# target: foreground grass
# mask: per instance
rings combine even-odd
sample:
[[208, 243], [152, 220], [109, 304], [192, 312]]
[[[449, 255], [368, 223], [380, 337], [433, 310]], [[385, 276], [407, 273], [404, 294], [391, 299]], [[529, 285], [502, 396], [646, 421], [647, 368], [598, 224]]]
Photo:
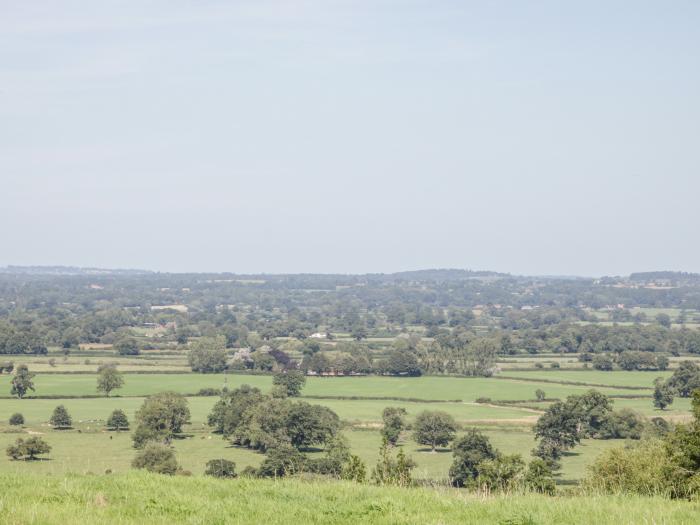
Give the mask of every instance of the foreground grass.
[[205, 478], [167, 477], [139, 472], [131, 472], [123, 475], [99, 476], [69, 476], [61, 477], [0, 475], [2, 520], [6, 524], [96, 524], [109, 523], [132, 524], [187, 524], [264, 523], [268, 524], [311, 523], [355, 524], [360, 523], [395, 524], [459, 523], [502, 524], [615, 524], [662, 523], [687, 524], [696, 523], [700, 505], [696, 503], [630, 496], [583, 497], [505, 496], [482, 498], [458, 490], [404, 489], [322, 481], [236, 479], [230, 481]]

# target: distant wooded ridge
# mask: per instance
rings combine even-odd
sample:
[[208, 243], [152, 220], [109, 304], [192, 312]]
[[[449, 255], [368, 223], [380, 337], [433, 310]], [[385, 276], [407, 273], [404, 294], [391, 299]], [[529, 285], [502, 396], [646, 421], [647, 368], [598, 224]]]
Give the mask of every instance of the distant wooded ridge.
[[[562, 280], [593, 279], [588, 276], [566, 275], [534, 275], [530, 276], [484, 270], [455, 269], [447, 268], [413, 270], [387, 273], [277, 273], [241, 274], [230, 272], [162, 272], [140, 269], [123, 269], [49, 265], [45, 266], [41, 265], [26, 266], [20, 265], [8, 265], [0, 268], [0, 273], [9, 274], [32, 275], [148, 275], [157, 274], [217, 276], [235, 277], [240, 279], [257, 278], [311, 276], [336, 277], [362, 277], [371, 280], [398, 281], [456, 281], [468, 279], [493, 279], [515, 277], [535, 277], [539, 279]], [[605, 276], [600, 279], [628, 280], [634, 282], [668, 281], [673, 282], [700, 282], [700, 273], [660, 270], [658, 271], [634, 272], [627, 276]]]

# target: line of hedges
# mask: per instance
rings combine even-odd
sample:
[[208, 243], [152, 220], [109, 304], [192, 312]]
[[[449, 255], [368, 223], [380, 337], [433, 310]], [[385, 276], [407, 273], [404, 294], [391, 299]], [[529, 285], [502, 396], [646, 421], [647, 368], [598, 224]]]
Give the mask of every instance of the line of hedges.
[[420, 403], [463, 403], [462, 399], [444, 400], [428, 399], [386, 396], [341, 396], [319, 395], [304, 395], [303, 398], [314, 399], [350, 400], [368, 400], [391, 401], [413, 402]]
[[577, 386], [587, 386], [603, 388], [633, 390], [652, 390], [652, 387], [643, 387], [623, 385], [603, 384], [584, 382], [577, 381], [559, 380], [536, 378], [515, 377], [513, 376], [500, 375], [498, 376], [493, 376], [495, 379], [525, 381], [529, 382], [559, 384]]

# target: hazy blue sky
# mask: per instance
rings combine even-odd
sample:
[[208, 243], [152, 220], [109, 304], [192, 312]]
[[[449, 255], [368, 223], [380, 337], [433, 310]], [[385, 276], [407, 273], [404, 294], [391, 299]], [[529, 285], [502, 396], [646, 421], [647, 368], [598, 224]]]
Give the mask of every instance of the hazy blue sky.
[[283, 272], [368, 272], [440, 267], [486, 269], [535, 274], [617, 274], [650, 269], [700, 270], [700, 1], [467, 2], [449, 1], [237, 1], [190, 0], [76, 1], [0, 0], [0, 264], [59, 264], [183, 271]]

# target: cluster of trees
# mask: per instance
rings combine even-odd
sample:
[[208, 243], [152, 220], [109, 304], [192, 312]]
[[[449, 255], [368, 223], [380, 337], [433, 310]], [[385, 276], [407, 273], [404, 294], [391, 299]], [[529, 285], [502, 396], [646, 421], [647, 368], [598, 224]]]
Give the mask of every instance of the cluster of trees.
[[183, 427], [190, 422], [191, 417], [187, 399], [183, 396], [174, 392], [161, 392], [148, 397], [144, 402], [135, 415], [136, 427], [132, 437], [134, 448], [143, 448], [150, 443], [170, 444], [173, 439], [182, 435]]
[[14, 460], [36, 460], [38, 456], [46, 454], [51, 451], [51, 446], [41, 438], [37, 436], [33, 436], [26, 439], [22, 438], [18, 438], [14, 444], [7, 447], [6, 452], [9, 457]]
[[623, 370], [630, 371], [638, 370], [642, 371], [665, 370], [668, 368], [670, 361], [665, 355], [658, 355], [652, 352], [646, 351], [630, 351], [626, 350], [618, 354], [612, 354], [608, 353], [602, 354], [597, 354], [591, 358], [592, 367], [598, 370], [607, 371], [613, 370], [616, 366]]
[[645, 427], [644, 418], [629, 409], [614, 411], [612, 407], [612, 401], [606, 396], [593, 389], [584, 394], [568, 396], [566, 400], [553, 403], [538, 420], [534, 428], [534, 432], [538, 443], [533, 455], [542, 458], [553, 468], [558, 468], [562, 453], [576, 446], [583, 438], [604, 439], [640, 439]]
[[535, 458], [527, 465], [520, 455], [505, 455], [493, 447], [488, 438], [475, 429], [471, 429], [453, 445], [453, 462], [449, 472], [453, 485], [460, 487], [479, 488], [493, 491], [510, 492], [519, 488], [523, 488], [536, 492], [552, 494], [556, 488], [551, 467], [548, 463], [541, 459]]
[[681, 361], [670, 378], [664, 381], [663, 378], [656, 378], [654, 382], [654, 392], [653, 397], [654, 406], [662, 410], [673, 403], [675, 396], [686, 398], [691, 396], [692, 392], [700, 388], [700, 368], [694, 361]]
[[[474, 429], [470, 429], [461, 437], [455, 440], [459, 426], [449, 414], [439, 411], [425, 411], [417, 415], [412, 427], [413, 431], [412, 437], [417, 443], [429, 446], [433, 453], [438, 446], [446, 447], [452, 442], [453, 461], [449, 473], [449, 478], [454, 486], [484, 489], [507, 492], [520, 488], [545, 493], [554, 493], [554, 483], [551, 465], [537, 457], [527, 465], [520, 455], [504, 455], [492, 447], [487, 437]], [[373, 474], [373, 479], [379, 483], [385, 483], [390, 479], [392, 484], [403, 486], [410, 484], [410, 470], [415, 465], [411, 459], [404, 456], [401, 449], [394, 461], [388, 453], [387, 446], [396, 446], [403, 431], [407, 429], [405, 408], [386, 407], [383, 412], [383, 424], [382, 435], [384, 444], [380, 454], [380, 461]]]
[[598, 492], [618, 493], [629, 493], [663, 495], [675, 498], [695, 498], [700, 492], [700, 389], [696, 389], [692, 394], [692, 406], [693, 420], [687, 424], [677, 424], [673, 430], [663, 425], [659, 436], [642, 441], [638, 446], [612, 449], [603, 453], [592, 465], [583, 485]]
[[236, 389], [222, 393], [222, 397], [214, 406], [208, 418], [208, 424], [227, 439], [236, 444], [263, 451], [284, 446], [291, 446], [297, 449], [303, 449], [316, 445], [326, 445], [336, 436], [340, 428], [340, 421], [337, 415], [326, 407], [291, 400], [285, 397], [276, 397], [262, 393], [259, 389], [244, 385]]

